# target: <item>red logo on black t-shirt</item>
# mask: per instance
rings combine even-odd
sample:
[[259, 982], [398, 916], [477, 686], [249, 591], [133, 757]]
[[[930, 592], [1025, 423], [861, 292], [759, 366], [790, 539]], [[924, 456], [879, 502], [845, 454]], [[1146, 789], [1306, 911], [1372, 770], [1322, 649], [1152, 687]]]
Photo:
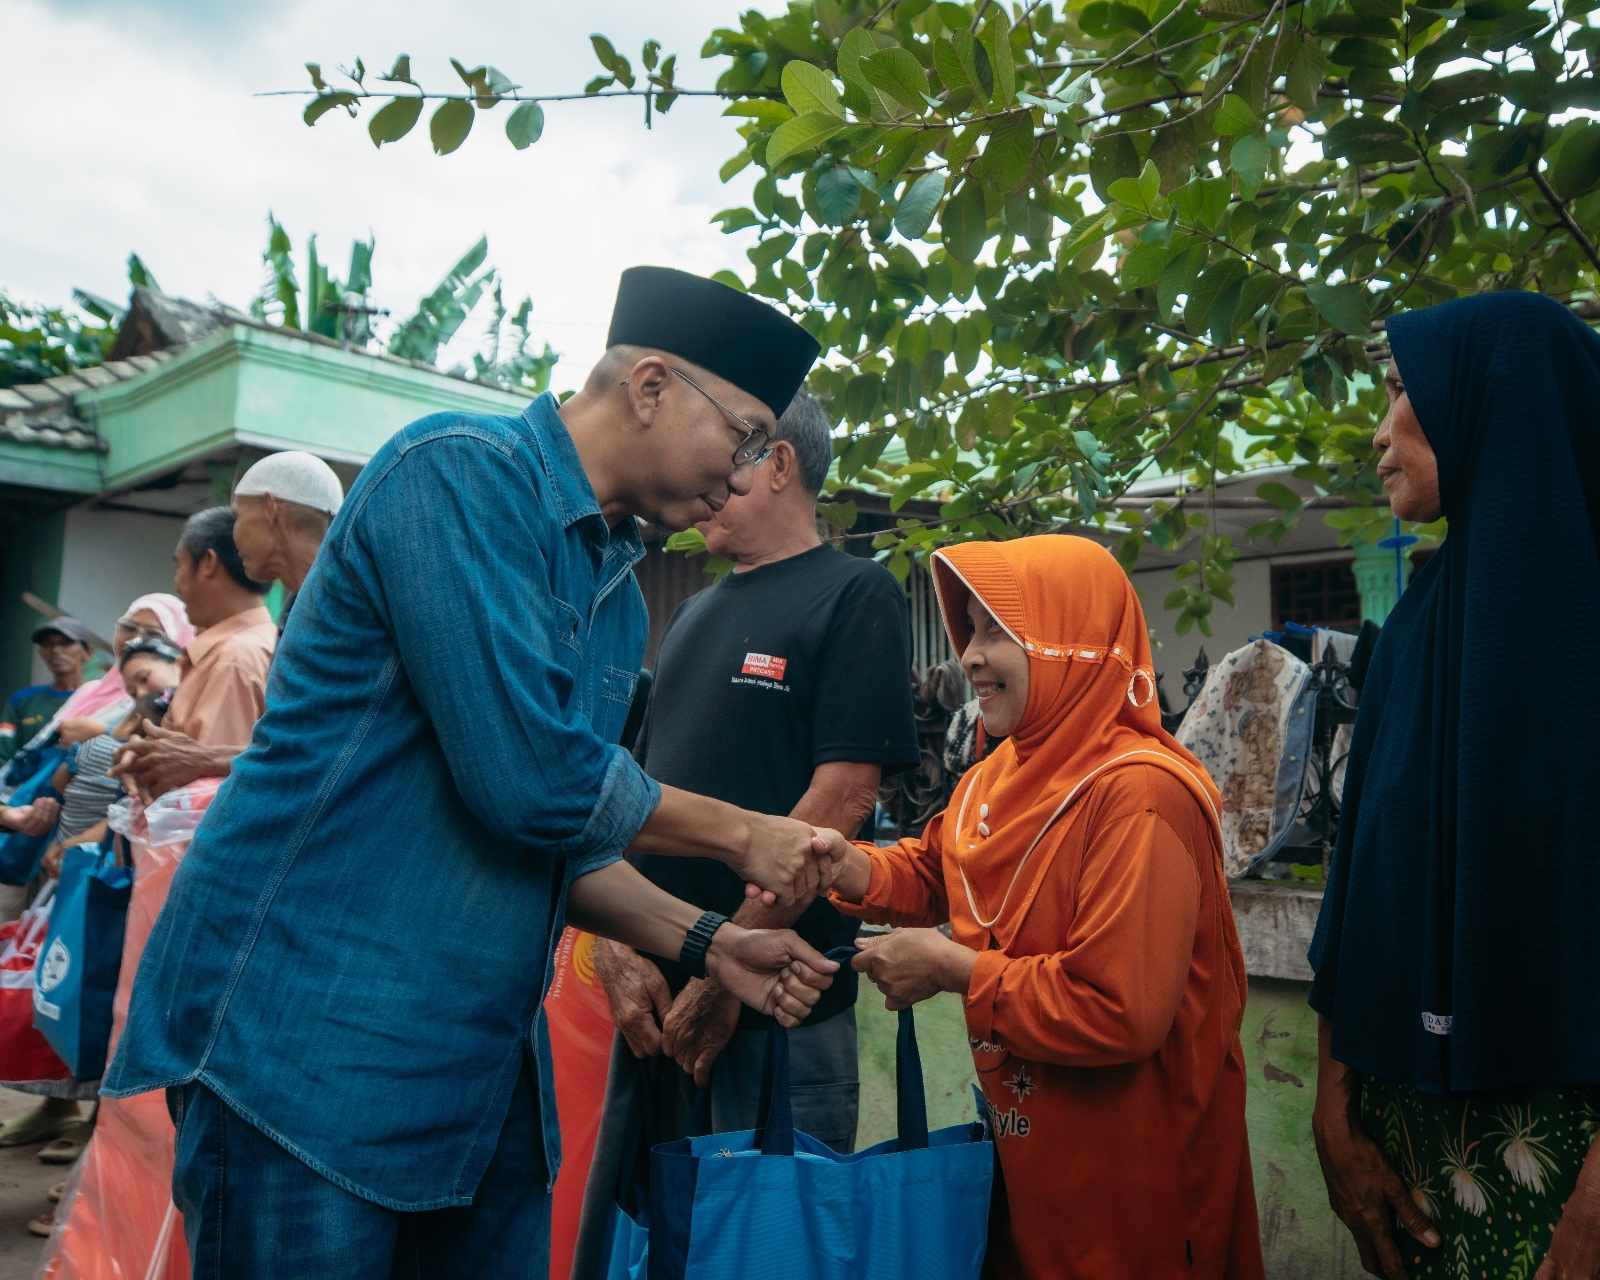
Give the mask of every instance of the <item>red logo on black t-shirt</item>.
[[787, 658], [757, 653], [747, 653], [742, 668], [742, 674], [776, 680], [783, 680], [787, 667]]

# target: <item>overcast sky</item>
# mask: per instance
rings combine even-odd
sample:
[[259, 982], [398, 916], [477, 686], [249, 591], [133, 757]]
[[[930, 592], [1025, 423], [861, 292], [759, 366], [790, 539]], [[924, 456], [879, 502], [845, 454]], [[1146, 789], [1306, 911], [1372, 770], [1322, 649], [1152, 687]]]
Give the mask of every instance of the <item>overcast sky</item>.
[[[733, 0], [674, 0], [669, 6], [594, 0], [582, 6], [543, 0], [482, 0], [313, 3], [308, 0], [0, 0], [0, 286], [27, 300], [64, 304], [75, 286], [121, 300], [126, 294], [125, 258], [137, 250], [168, 293], [244, 306], [262, 285], [266, 214], [270, 208], [293, 236], [302, 282], [305, 238], [315, 231], [320, 255], [342, 276], [352, 238], [375, 234], [375, 302], [406, 311], [482, 233], [506, 281], [507, 302], [532, 295], [536, 333], [562, 353], [554, 385], [572, 387], [600, 352], [618, 273], [629, 264], [652, 261], [702, 272], [743, 265], [744, 237], [726, 237], [707, 220], [714, 211], [747, 200], [750, 170], [725, 187], [716, 174], [738, 139], [716, 100], [683, 99], [647, 134], [638, 100], [550, 104], [542, 142], [519, 153], [504, 139], [505, 106], [480, 116], [465, 146], [447, 158], [432, 155], [424, 118], [406, 141], [377, 151], [360, 121], [329, 114], [313, 129], [300, 122], [301, 99], [252, 97], [257, 90], [306, 87], [306, 60], [330, 69], [362, 55], [372, 76], [404, 51], [429, 89], [460, 88], [447, 58], [495, 65], [529, 89], [577, 92], [598, 69], [587, 36], [607, 32], [638, 67], [637, 48], [652, 35], [679, 55], [678, 81], [688, 87], [710, 87], [718, 65], [698, 57], [705, 34], [744, 7]], [[467, 324], [480, 330], [486, 308]]]

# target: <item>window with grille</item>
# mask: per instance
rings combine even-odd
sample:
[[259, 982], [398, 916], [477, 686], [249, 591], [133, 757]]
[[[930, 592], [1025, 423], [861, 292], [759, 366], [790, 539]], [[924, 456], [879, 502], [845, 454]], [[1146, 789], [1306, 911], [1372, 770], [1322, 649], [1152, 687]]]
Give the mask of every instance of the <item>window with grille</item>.
[[1340, 560], [1304, 564], [1276, 565], [1271, 568], [1271, 582], [1274, 629], [1280, 629], [1290, 621], [1303, 625], [1345, 630], [1359, 630], [1362, 617], [1360, 596], [1350, 560]]

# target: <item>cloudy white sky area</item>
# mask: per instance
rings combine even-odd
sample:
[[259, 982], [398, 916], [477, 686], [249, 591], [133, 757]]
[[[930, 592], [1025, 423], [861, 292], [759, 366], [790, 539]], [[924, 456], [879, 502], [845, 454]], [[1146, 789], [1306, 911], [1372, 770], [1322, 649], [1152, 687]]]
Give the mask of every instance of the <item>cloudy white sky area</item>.
[[[554, 385], [573, 387], [602, 349], [616, 278], [628, 264], [655, 261], [705, 273], [744, 266], [745, 237], [724, 237], [709, 215], [748, 198], [750, 170], [724, 186], [716, 172], [738, 144], [717, 100], [684, 98], [647, 134], [638, 99], [548, 105], [543, 140], [519, 153], [504, 138], [505, 105], [480, 115], [465, 146], [449, 157], [433, 156], [424, 119], [404, 142], [376, 150], [359, 120], [332, 113], [311, 129], [299, 119], [304, 100], [252, 96], [258, 90], [307, 87], [306, 60], [331, 68], [364, 57], [372, 80], [404, 52], [430, 90], [460, 89], [447, 58], [495, 65], [531, 91], [578, 91], [598, 69], [587, 35], [604, 31], [639, 69], [638, 47], [651, 36], [679, 54], [678, 81], [687, 87], [710, 87], [721, 64], [698, 57], [704, 36], [744, 7], [732, 0], [675, 0], [669, 5], [603, 0], [576, 5], [544, 0], [387, 0], [383, 3], [233, 0], [0, 0], [0, 286], [26, 300], [64, 304], [75, 286], [120, 300], [126, 293], [125, 257], [137, 250], [167, 292], [244, 307], [266, 279], [261, 257], [269, 208], [291, 233], [302, 281], [306, 237], [315, 231], [321, 258], [342, 276], [352, 239], [376, 235], [374, 302], [405, 313], [482, 233], [505, 280], [507, 302], [532, 295], [536, 333], [562, 354]], [[465, 326], [474, 338], [487, 320], [486, 304]]]

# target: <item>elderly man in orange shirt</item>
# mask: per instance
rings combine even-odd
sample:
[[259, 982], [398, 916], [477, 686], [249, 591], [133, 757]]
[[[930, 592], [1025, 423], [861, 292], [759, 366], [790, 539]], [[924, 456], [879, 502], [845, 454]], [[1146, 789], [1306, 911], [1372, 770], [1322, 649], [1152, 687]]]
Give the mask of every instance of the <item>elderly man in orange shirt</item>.
[[227, 775], [234, 757], [242, 751], [263, 711], [266, 679], [277, 638], [277, 627], [263, 603], [264, 585], [249, 578], [234, 542], [234, 512], [228, 507], [213, 507], [189, 518], [175, 551], [175, 588], [199, 633], [187, 647], [181, 667], [182, 679], [162, 728], [149, 725], [120, 753], [116, 770], [147, 800], [198, 778]]

